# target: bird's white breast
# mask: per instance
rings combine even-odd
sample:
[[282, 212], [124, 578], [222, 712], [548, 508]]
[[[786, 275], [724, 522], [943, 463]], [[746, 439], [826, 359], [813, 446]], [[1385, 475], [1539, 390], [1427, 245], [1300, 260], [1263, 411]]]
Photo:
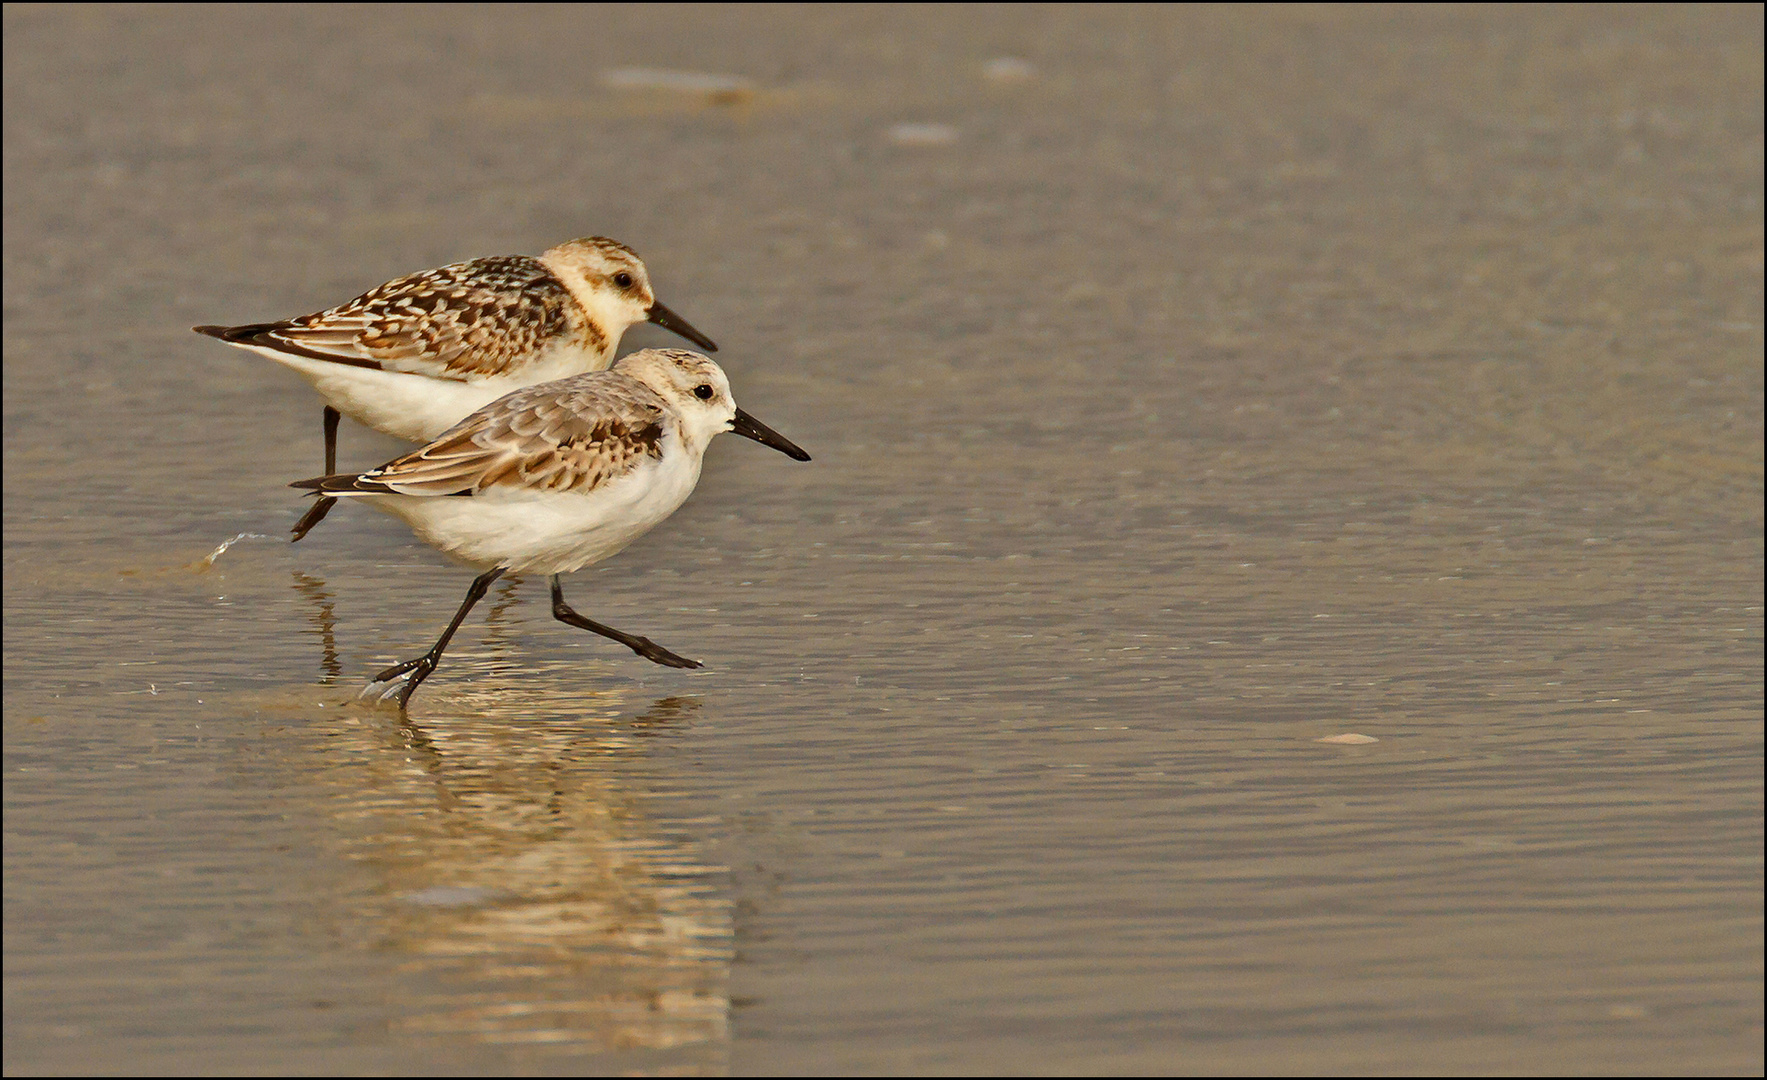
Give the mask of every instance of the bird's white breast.
[[662, 460], [648, 459], [629, 473], [586, 492], [541, 491], [502, 483], [473, 496], [415, 496], [395, 494], [354, 495], [410, 524], [419, 537], [459, 561], [482, 570], [501, 565], [511, 571], [549, 574], [570, 572], [614, 555], [672, 514], [692, 492], [700, 473], [701, 457], [670, 436]]
[[608, 367], [613, 346], [605, 354], [561, 343], [522, 367], [503, 375], [481, 375], [467, 381], [381, 370], [303, 357], [256, 346], [249, 347], [302, 375], [334, 409], [371, 428], [415, 442], [429, 442], [467, 416], [508, 393], [536, 384]]

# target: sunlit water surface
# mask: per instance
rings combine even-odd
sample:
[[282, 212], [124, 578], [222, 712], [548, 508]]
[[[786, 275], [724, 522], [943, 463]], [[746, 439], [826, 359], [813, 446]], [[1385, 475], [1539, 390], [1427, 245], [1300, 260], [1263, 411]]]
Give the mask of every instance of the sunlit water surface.
[[[5, 1063], [7, 1072], [1758, 1072], [1762, 1066], [1762, 161], [1759, 9], [659, 10], [7, 9], [5, 17]], [[664, 301], [718, 340], [741, 404], [816, 455], [803, 466], [734, 437], [715, 443], [699, 493], [651, 537], [567, 585], [584, 613], [707, 662], [704, 672], [668, 671], [550, 619], [544, 579], [499, 581], [405, 716], [350, 703], [374, 670], [428, 647], [471, 580], [386, 518], [346, 505], [297, 547], [281, 541], [302, 505], [284, 484], [320, 471], [319, 404], [292, 376], [186, 329], [305, 313], [407, 271], [611, 233], [643, 251]], [[403, 445], [345, 423], [343, 462], [375, 465]]]

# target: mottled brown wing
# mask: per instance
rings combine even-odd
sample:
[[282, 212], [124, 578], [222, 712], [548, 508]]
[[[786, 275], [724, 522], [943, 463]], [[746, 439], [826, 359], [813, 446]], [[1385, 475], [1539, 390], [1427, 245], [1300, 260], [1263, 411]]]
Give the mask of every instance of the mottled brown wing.
[[543, 265], [529, 256], [499, 256], [454, 264], [390, 281], [342, 305], [293, 320], [235, 328], [198, 328], [229, 331], [215, 335], [236, 343], [262, 345], [309, 357], [451, 379], [512, 371], [533, 360], [549, 346], [572, 335], [571, 310], [575, 303], [563, 284]]
[[638, 468], [646, 460], [661, 460], [667, 414], [663, 401], [647, 388], [613, 372], [599, 372], [560, 381], [574, 385], [561, 393], [560, 383], [544, 384], [506, 396], [418, 450], [362, 475], [355, 490], [386, 490], [415, 495], [476, 494], [501, 485], [543, 491], [586, 492]]

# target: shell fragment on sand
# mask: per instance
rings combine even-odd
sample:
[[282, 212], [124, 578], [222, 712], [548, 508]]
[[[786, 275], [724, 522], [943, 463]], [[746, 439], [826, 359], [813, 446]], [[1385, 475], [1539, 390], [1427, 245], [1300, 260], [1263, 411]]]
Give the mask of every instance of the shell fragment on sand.
[[741, 77], [710, 73], [644, 68], [617, 68], [602, 74], [602, 82], [611, 88], [630, 91], [656, 91], [703, 96], [714, 102], [727, 103], [746, 99], [754, 94], [754, 84]]
[[902, 123], [893, 126], [888, 130], [887, 137], [895, 145], [922, 147], [941, 146], [954, 144], [958, 138], [958, 131], [949, 125], [933, 123]]
[[1014, 57], [1001, 57], [987, 61], [982, 68], [983, 78], [991, 83], [1006, 84], [1027, 82], [1035, 78], [1037, 74], [1036, 68], [1028, 61]]

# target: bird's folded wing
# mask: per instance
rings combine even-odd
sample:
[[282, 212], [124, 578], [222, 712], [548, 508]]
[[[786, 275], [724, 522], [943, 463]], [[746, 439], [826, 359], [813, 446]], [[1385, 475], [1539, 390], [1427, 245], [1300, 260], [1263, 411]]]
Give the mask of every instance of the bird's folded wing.
[[581, 390], [562, 395], [546, 390], [544, 384], [499, 400], [426, 446], [358, 477], [363, 490], [387, 490], [405, 494], [432, 496], [484, 492], [501, 486], [531, 490], [587, 492], [662, 457], [666, 412], [660, 400], [649, 401], [636, 394]]

